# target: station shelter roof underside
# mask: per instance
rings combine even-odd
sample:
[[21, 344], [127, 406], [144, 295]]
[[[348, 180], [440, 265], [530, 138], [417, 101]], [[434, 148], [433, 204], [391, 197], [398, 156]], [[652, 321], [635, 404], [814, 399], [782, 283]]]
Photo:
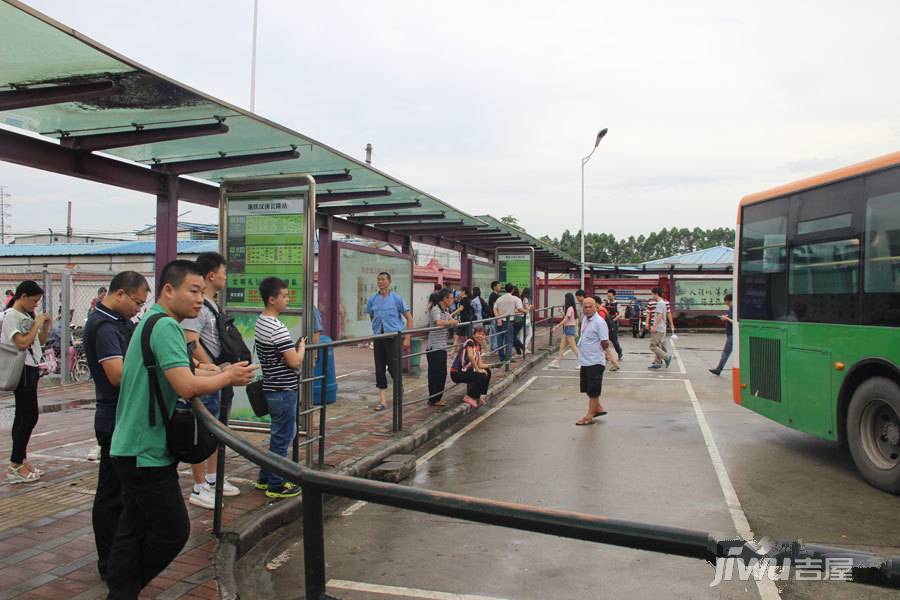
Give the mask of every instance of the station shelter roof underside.
[[[395, 243], [413, 240], [491, 258], [497, 245], [533, 245], [539, 267], [568, 270], [577, 266], [577, 261], [539, 240], [488, 217], [474, 217], [417, 188], [296, 131], [163, 76], [15, 0], [1, 0], [0, 5], [0, 72], [4, 73], [0, 89], [0, 159], [153, 194], [162, 193], [173, 177], [177, 177], [180, 200], [216, 207], [219, 202], [219, 185], [229, 180], [238, 181], [267, 176], [298, 176], [294, 186], [279, 184], [278, 192], [305, 190], [304, 173], [315, 176], [317, 188], [317, 217], [332, 231]], [[262, 187], [236, 182], [236, 188], [255, 191]]]

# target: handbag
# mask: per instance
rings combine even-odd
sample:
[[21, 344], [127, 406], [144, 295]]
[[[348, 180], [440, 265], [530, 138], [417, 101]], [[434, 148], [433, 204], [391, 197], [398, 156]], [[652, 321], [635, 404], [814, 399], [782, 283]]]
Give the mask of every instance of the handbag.
[[3, 333], [3, 323], [7, 314], [5, 310], [0, 315], [0, 356], [0, 389], [10, 391], [15, 390], [18, 386], [24, 371], [24, 366], [26, 354], [25, 350], [20, 350], [17, 346], [8, 343]]
[[166, 431], [167, 449], [180, 462], [198, 464], [206, 460], [217, 449], [218, 443], [214, 437], [196, 417], [191, 406], [181, 401], [177, 402], [173, 415], [169, 415], [163, 400], [157, 373], [158, 369], [150, 344], [150, 336], [156, 323], [167, 315], [158, 313], [149, 317], [143, 328], [141, 336], [141, 345], [144, 365], [149, 374], [150, 400], [148, 407], [148, 418], [150, 427], [156, 426], [156, 414], [158, 406]]
[[[260, 418], [269, 414], [269, 409], [263, 388], [263, 378], [258, 378], [249, 384], [245, 388], [248, 400], [255, 415]], [[255, 348], [255, 342], [254, 344], [251, 357], [257, 362]]]

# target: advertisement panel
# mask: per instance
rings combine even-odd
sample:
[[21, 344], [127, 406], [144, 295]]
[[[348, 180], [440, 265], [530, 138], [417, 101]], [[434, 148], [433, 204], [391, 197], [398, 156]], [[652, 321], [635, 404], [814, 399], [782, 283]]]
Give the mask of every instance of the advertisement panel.
[[378, 292], [377, 276], [380, 271], [390, 273], [392, 280], [391, 289], [400, 295], [407, 303], [412, 311], [413, 267], [412, 258], [408, 255], [402, 255], [343, 243], [338, 245], [338, 279], [339, 314], [338, 335], [342, 338], [366, 337], [372, 334], [370, 319], [366, 311], [367, 301]]
[[498, 272], [498, 279], [503, 286], [510, 282], [522, 291], [526, 288], [534, 288], [534, 253], [533, 248], [527, 247], [510, 247], [496, 249]]
[[490, 283], [497, 279], [496, 265], [489, 263], [484, 263], [472, 260], [472, 285], [481, 289], [482, 295], [486, 298], [491, 293]]
[[674, 283], [675, 295], [675, 308], [682, 310], [700, 310], [723, 311], [727, 309], [724, 300], [725, 294], [731, 293], [732, 279], [680, 279], [676, 277]]
[[262, 197], [254, 198], [229, 199], [227, 203], [227, 225], [226, 246], [227, 272], [226, 305], [230, 308], [261, 308], [258, 289], [259, 283], [267, 277], [276, 276], [285, 280], [289, 286], [289, 308], [298, 309], [302, 307], [303, 299], [304, 221], [304, 197], [268, 199]]

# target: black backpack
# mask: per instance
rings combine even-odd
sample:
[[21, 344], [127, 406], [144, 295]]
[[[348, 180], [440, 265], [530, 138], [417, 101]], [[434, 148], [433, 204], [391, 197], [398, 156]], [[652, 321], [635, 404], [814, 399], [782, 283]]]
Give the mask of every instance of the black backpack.
[[217, 449], [217, 441], [196, 417], [191, 406], [181, 406], [180, 402], [176, 404], [174, 412], [170, 417], [163, 401], [159, 382], [157, 377], [158, 367], [150, 345], [150, 338], [154, 325], [167, 315], [158, 313], [150, 316], [143, 328], [141, 336], [141, 346], [144, 365], [148, 372], [150, 389], [150, 400], [148, 404], [149, 426], [156, 427], [157, 406], [161, 414], [166, 431], [167, 447], [170, 453], [180, 462], [198, 464], [206, 460]]
[[251, 352], [244, 342], [240, 332], [234, 324], [234, 318], [220, 313], [208, 299], [204, 299], [204, 304], [214, 313], [220, 346], [220, 355], [216, 357], [212, 356], [204, 344], [203, 348], [216, 364], [241, 362], [245, 361], [249, 362], [252, 358]]

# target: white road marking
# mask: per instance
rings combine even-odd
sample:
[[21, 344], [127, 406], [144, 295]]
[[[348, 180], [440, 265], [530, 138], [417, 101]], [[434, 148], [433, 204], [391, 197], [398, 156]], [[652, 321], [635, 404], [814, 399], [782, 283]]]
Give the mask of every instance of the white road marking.
[[451, 436], [446, 440], [421, 457], [416, 462], [416, 467], [418, 468], [439, 453], [449, 447], [464, 435], [471, 431], [514, 399], [537, 379], [537, 375], [532, 377], [501, 402]]
[[31, 439], [35, 438], [53, 434], [54, 433], [58, 432], [60, 430], [50, 430], [52, 431], [43, 432], [35, 434], [33, 434], [29, 437], [33, 438]]
[[[436, 455], [450, 446], [461, 437], [475, 428], [507, 404], [533, 383], [538, 377], [533, 375], [530, 379], [505, 399], [482, 415], [477, 418], [462, 429], [452, 435], [446, 440], [425, 454], [416, 461], [416, 469], [427, 462]], [[358, 501], [342, 513], [342, 516], [349, 516], [365, 506], [368, 502]]]
[[670, 339], [669, 338], [669, 342], [672, 348], [673, 354], [678, 363], [679, 368], [681, 374], [686, 375], [686, 369], [682, 360], [678, 352], [675, 342]]
[[[69, 462], [92, 462], [87, 460], [87, 459], [83, 457], [76, 457], [58, 456], [49, 454], [29, 452], [28, 455], [29, 457], [38, 458], [42, 460], [49, 461], [55, 460]], [[95, 463], [98, 461], [94, 461]]]
[[367, 370], [359, 370], [336, 376], [335, 380], [350, 376], [351, 375], [367, 373], [369, 371]]
[[56, 450], [58, 449], [86, 444], [89, 444], [92, 448], [96, 443], [96, 438], [92, 437], [81, 441], [72, 442], [64, 444], [42, 449], [42, 451]]
[[[743, 540], [754, 540], [755, 538], [724, 464], [700, 404], [690, 380], [684, 379], [684, 384], [690, 399], [721, 489], [723, 493], [732, 520], [738, 534]], [[780, 599], [780, 594], [773, 581], [764, 577], [756, 582], [760, 597], [764, 600], [775, 600]]]
[[417, 598], [431, 600], [504, 600], [498, 597], [468, 594], [462, 594], [412, 588], [374, 584], [344, 580], [333, 579], [326, 582], [326, 587], [341, 590], [356, 591], [383, 594], [389, 594], [411, 598]]
[[350, 516], [363, 507], [368, 503], [365, 501], [357, 501], [341, 513], [341, 516], [346, 517]]
[[[634, 377], [604, 376], [603, 382], [605, 386], [606, 384], [620, 380], [631, 380], [654, 381], [685, 381], [684, 379], [675, 377], [664, 377], [654, 376]], [[538, 375], [537, 378], [561, 379], [580, 379], [580, 376], [558, 375]]]

